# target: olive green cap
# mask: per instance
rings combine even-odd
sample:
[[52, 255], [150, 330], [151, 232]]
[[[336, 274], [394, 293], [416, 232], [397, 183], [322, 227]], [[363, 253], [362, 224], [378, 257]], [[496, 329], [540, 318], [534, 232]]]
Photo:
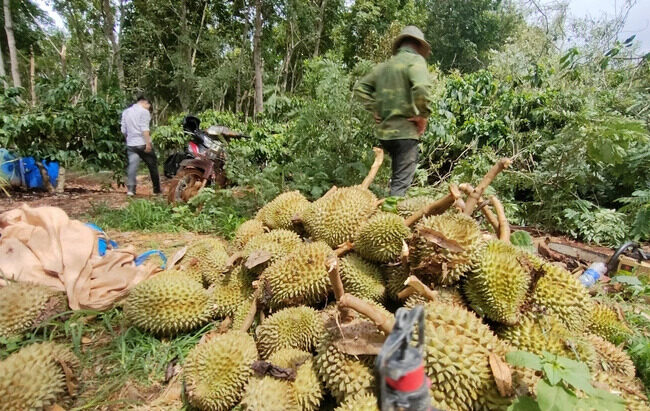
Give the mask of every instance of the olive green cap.
[[423, 53], [423, 57], [428, 57], [431, 51], [431, 48], [429, 44], [425, 39], [424, 35], [420, 29], [415, 26], [406, 26], [394, 40], [393, 45], [393, 54], [397, 53], [400, 44], [404, 39], [409, 38], [413, 39], [420, 43]]

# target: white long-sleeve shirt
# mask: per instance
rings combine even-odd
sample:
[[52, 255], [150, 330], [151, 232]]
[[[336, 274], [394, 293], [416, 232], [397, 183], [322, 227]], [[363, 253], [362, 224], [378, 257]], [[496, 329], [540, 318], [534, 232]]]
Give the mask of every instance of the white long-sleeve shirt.
[[143, 133], [150, 130], [150, 123], [151, 117], [149, 111], [144, 108], [140, 104], [136, 103], [123, 111], [121, 121], [121, 132], [126, 138], [126, 142], [127, 146], [142, 146], [146, 145], [146, 141], [144, 137]]

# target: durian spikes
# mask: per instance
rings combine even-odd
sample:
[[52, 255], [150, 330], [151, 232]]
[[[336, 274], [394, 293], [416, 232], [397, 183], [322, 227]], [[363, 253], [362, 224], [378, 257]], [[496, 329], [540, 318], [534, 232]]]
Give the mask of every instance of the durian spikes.
[[374, 146], [373, 150], [375, 154], [375, 159], [370, 169], [368, 174], [360, 186], [365, 189], [368, 189], [374, 180], [384, 160], [384, 151], [380, 148]]
[[469, 216], [472, 215], [478, 203], [479, 199], [482, 195], [485, 189], [487, 188], [500, 172], [509, 167], [512, 163], [510, 159], [506, 158], [502, 158], [493, 166], [483, 178], [477, 187], [469, 194], [465, 204], [464, 214]]
[[394, 325], [394, 318], [385, 315], [375, 307], [362, 299], [346, 293], [341, 298], [339, 302], [339, 306], [352, 309], [357, 312], [367, 317], [382, 331], [386, 334], [390, 334]]

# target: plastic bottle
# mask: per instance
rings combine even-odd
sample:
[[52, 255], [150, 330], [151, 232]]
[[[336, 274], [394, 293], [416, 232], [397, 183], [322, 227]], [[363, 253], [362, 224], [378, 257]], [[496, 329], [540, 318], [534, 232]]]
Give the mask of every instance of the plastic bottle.
[[595, 262], [590, 265], [583, 273], [578, 279], [586, 288], [593, 286], [600, 278], [602, 276], [607, 272], [607, 268], [604, 262]]

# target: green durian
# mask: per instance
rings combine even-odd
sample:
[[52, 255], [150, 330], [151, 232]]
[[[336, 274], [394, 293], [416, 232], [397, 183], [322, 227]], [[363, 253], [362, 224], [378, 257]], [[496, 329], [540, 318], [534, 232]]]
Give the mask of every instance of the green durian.
[[587, 321], [587, 330], [588, 332], [599, 336], [614, 344], [619, 344], [625, 341], [625, 339], [632, 333], [629, 329], [619, 318], [616, 312], [611, 308], [603, 304], [594, 304]]
[[479, 315], [484, 316], [494, 321], [510, 325], [516, 324], [521, 316], [520, 310], [526, 298], [531, 279], [529, 272], [519, 262], [517, 248], [500, 240], [491, 240], [476, 255], [471, 273], [467, 276], [464, 289], [470, 305]]
[[65, 293], [54, 290], [44, 285], [21, 282], [11, 282], [0, 288], [0, 337], [8, 338], [21, 335], [26, 331], [37, 326], [56, 314], [65, 311], [67, 307], [67, 299]]
[[377, 199], [373, 193], [358, 186], [339, 188], [327, 194], [314, 202], [303, 212], [301, 219], [307, 232], [314, 240], [323, 241], [334, 248], [348, 241], [352, 241], [356, 233], [362, 225], [369, 218], [377, 211], [376, 205]]
[[314, 350], [319, 340], [324, 332], [324, 327], [323, 320], [319, 312], [310, 307], [301, 306], [285, 308], [266, 318], [256, 329], [256, 333], [258, 344], [258, 348], [262, 358], [267, 358], [273, 353], [281, 349], [292, 348], [310, 352]]
[[321, 242], [301, 244], [291, 253], [277, 260], [264, 271], [263, 276], [268, 282], [271, 294], [270, 303], [272, 307], [283, 307], [292, 305], [313, 304], [324, 301], [327, 296], [330, 286], [330, 282], [325, 263], [326, 259], [334, 252], [327, 244]]
[[241, 404], [244, 410], [251, 411], [301, 411], [297, 401], [295, 391], [292, 385], [286, 381], [269, 376], [263, 377], [254, 376], [250, 381], [243, 396]]
[[257, 214], [256, 219], [261, 221], [268, 227], [272, 229], [285, 229], [289, 230], [293, 228], [293, 218], [302, 214], [305, 209], [311, 204], [299, 191], [293, 191], [280, 194], [280, 195], [260, 209]]
[[186, 390], [190, 404], [202, 410], [216, 411], [229, 410], [239, 402], [248, 383], [253, 374], [252, 363], [257, 360], [258, 355], [255, 342], [251, 336], [241, 331], [231, 331], [225, 334], [218, 335], [209, 340], [196, 346], [188, 353], [183, 369], [183, 376], [186, 386]]
[[0, 363], [0, 396], [1, 408], [6, 411], [41, 410], [55, 404], [65, 404], [74, 393], [69, 392], [66, 378], [75, 377], [73, 375], [66, 376], [66, 368], [76, 374], [79, 368], [79, 361], [72, 351], [65, 346], [52, 342], [44, 342], [29, 345], [12, 354]]
[[124, 305], [124, 312], [128, 321], [139, 328], [160, 335], [175, 335], [195, 329], [207, 323], [211, 318], [213, 314], [209, 293], [200, 284], [181, 272], [175, 271], [161, 273], [136, 285], [129, 293]]
[[354, 241], [355, 251], [364, 258], [370, 261], [381, 263], [386, 263], [395, 261], [399, 259], [402, 252], [404, 242], [410, 234], [409, 228], [404, 224], [404, 219], [395, 214], [389, 213], [378, 213], [365, 222], [356, 234]]
[[262, 267], [262, 269], [266, 267], [280, 258], [290, 253], [300, 245], [302, 241], [296, 233], [285, 229], [280, 229], [259, 235], [251, 239], [243, 249], [244, 258], [248, 258], [253, 252], [269, 252], [270, 258]]
[[280, 367], [296, 369], [296, 379], [291, 384], [295, 393], [297, 402], [302, 411], [313, 411], [318, 410], [323, 398], [323, 391], [321, 383], [315, 370], [313, 356], [308, 352], [290, 348], [286, 348], [275, 351], [269, 358], [269, 362]]
[[365, 392], [357, 395], [350, 396], [342, 403], [334, 411], [380, 411], [377, 397], [373, 394]]
[[397, 211], [400, 216], [405, 219], [409, 217], [416, 212], [435, 201], [435, 199], [431, 197], [425, 196], [419, 196], [403, 199], [397, 203]]
[[238, 228], [237, 228], [233, 242], [234, 246], [241, 250], [248, 242], [248, 241], [254, 237], [266, 233], [264, 225], [261, 221], [254, 219], [243, 222]]
[[386, 291], [388, 296], [393, 300], [398, 301], [399, 299], [397, 295], [405, 288], [404, 283], [410, 275], [409, 267], [400, 264], [398, 265], [386, 266], [382, 267], [384, 277], [386, 281]]
[[634, 377], [636, 372], [634, 364], [627, 353], [623, 349], [596, 335], [588, 335], [584, 338], [591, 344], [596, 353], [596, 369], [613, 375], [619, 375], [625, 377]]
[[383, 275], [379, 267], [372, 263], [365, 260], [357, 254], [351, 253], [340, 259], [340, 275], [345, 291], [360, 298], [381, 302], [385, 299], [386, 289], [384, 282]]
[[248, 272], [241, 266], [237, 266], [212, 285], [209, 290], [212, 307], [216, 316], [221, 317], [233, 316], [239, 306], [251, 297], [253, 293], [252, 279]]
[[[470, 217], [463, 214], [449, 212], [445, 214], [433, 216], [422, 219], [416, 227], [414, 235], [410, 242], [410, 249], [409, 262], [412, 273], [419, 276], [430, 275], [434, 282], [439, 285], [447, 286], [455, 284], [464, 274], [470, 270], [473, 254], [481, 243], [481, 233], [477, 222]], [[426, 238], [427, 234], [440, 233], [446, 240], [450, 240], [460, 247], [462, 251], [443, 246]]]
[[206, 238], [194, 242], [189, 245], [181, 263], [184, 272], [188, 275], [197, 280], [202, 279], [203, 283], [211, 284], [220, 279], [227, 268], [227, 264], [229, 257], [223, 243], [216, 239], [210, 238]]

